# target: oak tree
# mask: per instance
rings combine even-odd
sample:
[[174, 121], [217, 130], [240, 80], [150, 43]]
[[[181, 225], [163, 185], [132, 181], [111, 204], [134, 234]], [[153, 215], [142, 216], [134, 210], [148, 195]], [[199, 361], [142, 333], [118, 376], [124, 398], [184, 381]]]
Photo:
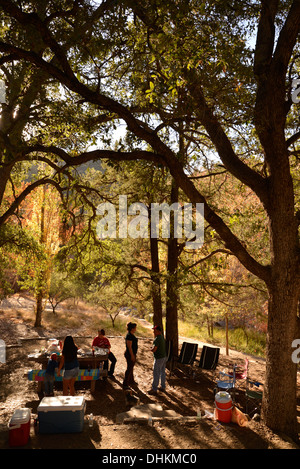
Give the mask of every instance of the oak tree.
[[[50, 2], [1, 0], [0, 7], [3, 21], [24, 33], [14, 36], [6, 29], [0, 34], [1, 67], [16, 63], [21, 67], [29, 64], [38, 77], [56, 82], [73, 97], [77, 96], [84, 110], [86, 106], [98, 113], [98, 123], [108, 122], [113, 119], [124, 122], [136, 140], [133, 149], [117, 151], [106, 146], [90, 151], [73, 152], [57, 140], [50, 143], [42, 137], [28, 143], [24, 135], [15, 142], [8, 127], [2, 130], [2, 194], [16, 161], [39, 152], [60, 175], [63, 168], [101, 158], [131, 160], [144, 159], [168, 168], [176, 185], [182, 189], [192, 203], [203, 203], [205, 220], [218, 234], [226, 246], [249, 271], [265, 283], [269, 294], [266, 382], [263, 404], [263, 420], [273, 429], [297, 438], [296, 403], [296, 364], [291, 360], [292, 341], [299, 336], [298, 306], [300, 289], [298, 220], [295, 208], [295, 196], [291, 160], [297, 156], [298, 123], [289, 120], [293, 106], [291, 97], [292, 81], [297, 75], [298, 38], [300, 26], [300, 1], [264, 0], [241, 5], [241, 2], [180, 0], [176, 2], [148, 1], [140, 2], [107, 0], [94, 4], [86, 0]], [[268, 218], [270, 262], [266, 264], [259, 261], [225, 222], [218, 210], [211, 206], [189, 177], [190, 173], [170, 143], [163, 138], [161, 130], [167, 127], [176, 133], [181, 119], [192, 125], [185, 138], [202, 143], [207, 150], [206, 157], [216, 154], [227, 171], [256, 194]], [[240, 142], [254, 149], [263, 166], [244, 160]], [[171, 97], [182, 94], [181, 107], [175, 112]], [[0, 217], [3, 224], [16, 208], [17, 202]], [[247, 42], [255, 29], [256, 37], [254, 51]], [[142, 76], [142, 66], [146, 63], [150, 74]]]

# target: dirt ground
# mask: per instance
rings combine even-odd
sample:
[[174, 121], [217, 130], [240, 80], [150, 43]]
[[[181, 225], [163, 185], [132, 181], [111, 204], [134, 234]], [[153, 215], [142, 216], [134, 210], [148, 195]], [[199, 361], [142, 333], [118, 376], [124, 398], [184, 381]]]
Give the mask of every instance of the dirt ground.
[[[24, 449], [87, 449], [120, 450], [124, 449], [163, 450], [183, 449], [192, 451], [200, 449], [300, 449], [297, 445], [287, 438], [273, 433], [260, 422], [251, 420], [246, 428], [233, 423], [226, 424], [210, 418], [203, 418], [199, 420], [154, 421], [152, 427], [146, 422], [116, 424], [117, 414], [127, 411], [122, 385], [126, 364], [124, 356], [124, 337], [109, 337], [117, 362], [115, 372], [115, 379], [97, 380], [95, 392], [91, 394], [90, 383], [76, 383], [76, 393], [85, 397], [87, 406], [83, 433], [48, 435], [37, 433], [32, 422], [37, 415], [37, 408], [43, 395], [37, 393], [37, 383], [28, 381], [24, 375], [30, 368], [37, 368], [27, 359], [29, 354], [46, 346], [47, 342], [39, 337], [39, 333], [21, 322], [17, 322], [2, 316], [0, 320], [0, 338], [6, 342], [6, 364], [0, 364], [0, 448], [8, 450], [8, 423], [15, 410], [20, 407], [29, 407], [32, 413], [32, 421], [30, 439]], [[147, 393], [151, 389], [153, 356], [150, 350], [152, 342], [152, 333], [149, 329], [149, 338], [139, 338], [138, 360], [135, 369], [135, 379], [137, 383], [133, 390], [134, 395], [138, 396], [141, 404], [158, 403], [165, 409], [174, 411], [182, 416], [196, 416], [199, 407], [203, 416], [206, 411], [214, 413], [214, 394], [215, 380], [211, 372], [197, 372], [196, 378], [178, 370], [171, 374], [167, 371], [167, 392], [152, 396]], [[232, 351], [228, 357], [222, 348], [217, 371], [226, 369], [229, 364], [234, 362], [243, 366], [245, 355]], [[249, 375], [257, 380], [264, 381], [265, 360], [249, 357]], [[243, 387], [241, 384], [236, 400], [237, 406], [243, 411], [245, 403]], [[77, 338], [76, 343], [82, 347], [91, 344], [91, 338]], [[88, 425], [87, 417], [91, 412], [94, 416], [94, 423], [92, 429]], [[62, 395], [62, 387], [60, 383], [55, 383], [55, 395]], [[43, 331], [47, 337], [53, 337], [50, 331]], [[81, 331], [75, 330], [73, 336], [79, 336]], [[199, 343], [199, 355], [202, 349]]]

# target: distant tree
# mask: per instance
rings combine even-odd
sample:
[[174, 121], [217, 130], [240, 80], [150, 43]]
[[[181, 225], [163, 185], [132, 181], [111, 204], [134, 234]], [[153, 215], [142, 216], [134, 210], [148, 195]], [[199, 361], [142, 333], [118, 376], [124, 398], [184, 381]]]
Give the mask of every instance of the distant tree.
[[59, 208], [59, 200], [57, 192], [50, 188], [44, 185], [32, 193], [27, 197], [25, 202], [20, 207], [23, 219], [22, 226], [23, 230], [31, 234], [37, 241], [39, 249], [39, 256], [34, 255], [29, 263], [23, 261], [20, 266], [19, 271], [20, 279], [22, 279], [23, 287], [30, 290], [34, 293], [36, 301], [36, 310], [35, 327], [40, 327], [42, 323], [42, 315], [48, 295], [50, 284], [51, 273], [53, 269], [53, 260], [55, 255], [58, 251], [60, 241], [59, 236], [60, 232], [61, 216]]
[[52, 270], [51, 275], [50, 284], [48, 294], [48, 299], [51, 305], [54, 315], [56, 312], [56, 308], [62, 303], [68, 299], [74, 298], [78, 295], [76, 293], [77, 290], [75, 281], [72, 279], [68, 273], [63, 273]]

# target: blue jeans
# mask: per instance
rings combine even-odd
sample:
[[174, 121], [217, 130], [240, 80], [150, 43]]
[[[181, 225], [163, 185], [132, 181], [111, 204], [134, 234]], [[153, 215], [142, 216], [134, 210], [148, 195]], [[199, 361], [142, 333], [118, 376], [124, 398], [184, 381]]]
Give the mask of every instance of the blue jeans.
[[167, 359], [167, 357], [162, 358], [154, 359], [153, 374], [152, 390], [156, 392], [160, 381], [162, 390], [163, 389], [165, 389], [166, 385], [166, 377], [165, 370]]
[[48, 395], [52, 394], [53, 393], [54, 383], [54, 375], [47, 373], [45, 373], [44, 380], [44, 386], [45, 394]]

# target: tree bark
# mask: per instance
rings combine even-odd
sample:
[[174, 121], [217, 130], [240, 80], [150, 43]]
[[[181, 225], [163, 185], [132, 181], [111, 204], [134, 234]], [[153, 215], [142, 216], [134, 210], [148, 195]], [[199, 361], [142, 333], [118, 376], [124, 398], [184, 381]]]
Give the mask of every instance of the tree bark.
[[43, 302], [43, 294], [41, 291], [37, 293], [36, 298], [36, 315], [34, 327], [41, 327], [42, 323]]
[[157, 238], [150, 237], [150, 242], [151, 260], [152, 266], [150, 274], [152, 282], [151, 289], [152, 294], [153, 310], [153, 324], [159, 326], [163, 329], [163, 322], [162, 318], [163, 314], [162, 306], [161, 291], [161, 284], [159, 275], [160, 275], [159, 263], [158, 246], [158, 242]]
[[174, 356], [178, 356], [178, 309], [177, 286], [177, 268], [178, 264], [177, 259], [177, 240], [170, 238], [168, 245], [168, 275], [166, 291], [167, 298], [166, 301], [166, 339], [172, 341], [172, 348]]
[[296, 316], [298, 288], [296, 281], [291, 279], [289, 272], [286, 275], [274, 280], [269, 290], [268, 324], [267, 341], [267, 349], [266, 372], [262, 413], [262, 417], [265, 423], [274, 431], [281, 432], [290, 436], [295, 440], [298, 440], [296, 404], [297, 382], [297, 364], [293, 363], [292, 358], [292, 343], [295, 337], [297, 318]]
[[297, 221], [294, 212], [293, 182], [290, 173], [288, 157], [280, 135], [274, 134], [267, 147], [266, 156], [270, 173], [269, 180], [269, 203], [268, 210], [270, 230], [271, 273], [270, 281], [267, 285], [269, 293], [268, 314], [266, 377], [266, 381], [263, 404], [263, 418], [266, 424], [273, 430], [287, 434], [296, 440], [298, 436], [297, 429], [296, 395], [297, 389], [297, 366], [292, 360], [292, 341], [297, 338], [297, 311], [300, 291], [299, 246]]
[[[173, 356], [178, 356], [178, 299], [177, 295], [178, 287], [177, 271], [178, 265], [178, 245], [177, 238], [174, 237], [174, 219], [171, 212], [170, 221], [170, 237], [168, 240], [168, 254], [167, 267], [168, 275], [167, 279], [166, 296], [166, 339], [172, 341]], [[171, 204], [178, 201], [178, 187], [175, 181], [172, 181], [171, 198]]]

